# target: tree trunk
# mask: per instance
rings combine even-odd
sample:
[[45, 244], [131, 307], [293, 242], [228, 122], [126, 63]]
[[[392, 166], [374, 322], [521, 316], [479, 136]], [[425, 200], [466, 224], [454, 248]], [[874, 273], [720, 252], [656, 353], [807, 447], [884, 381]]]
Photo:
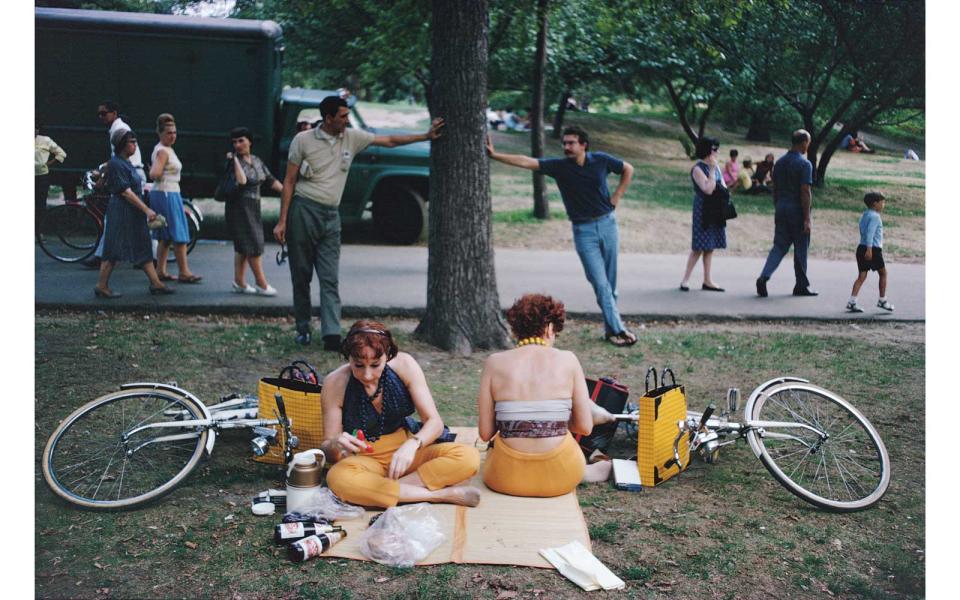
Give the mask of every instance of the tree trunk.
[[572, 94], [573, 93], [569, 90], [560, 93], [560, 100], [554, 117], [552, 137], [558, 139], [561, 137], [561, 133], [568, 101]]
[[416, 330], [417, 337], [443, 349], [465, 355], [476, 349], [505, 348], [509, 339], [499, 305], [491, 237], [491, 208], [489, 167], [484, 138], [488, 55], [487, 51], [488, 9], [486, 0], [433, 0], [431, 23], [431, 66], [433, 115], [446, 119], [443, 135], [432, 143], [430, 160], [428, 289], [425, 315]]
[[750, 123], [746, 135], [747, 141], [767, 142], [771, 142], [770, 122], [766, 115], [761, 113], [754, 113], [750, 115]]
[[[549, 0], [538, 0], [537, 7], [538, 30], [533, 82], [532, 102], [531, 155], [535, 158], [542, 158], [544, 154], [544, 84], [546, 65], [546, 50]], [[539, 170], [532, 173], [533, 181], [534, 217], [541, 220], [550, 219], [549, 208], [545, 192], [545, 177]]]

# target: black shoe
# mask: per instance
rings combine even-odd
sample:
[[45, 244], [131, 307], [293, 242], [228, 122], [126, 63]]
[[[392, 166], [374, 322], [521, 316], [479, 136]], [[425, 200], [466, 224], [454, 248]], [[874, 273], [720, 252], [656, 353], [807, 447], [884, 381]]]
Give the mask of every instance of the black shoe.
[[311, 336], [310, 332], [301, 332], [296, 334], [295, 340], [296, 344], [304, 346], [311, 344]]
[[703, 284], [701, 289], [705, 291], [724, 292], [725, 288], [709, 286], [707, 284]]
[[94, 256], [79, 262], [81, 265], [87, 268], [94, 269], [100, 269], [101, 259]]
[[682, 284], [679, 287], [680, 291], [687, 292], [689, 291], [689, 287]]
[[756, 281], [756, 292], [759, 297], [767, 297], [768, 295], [766, 284], [766, 279], [761, 276]]
[[323, 349], [326, 351], [332, 351], [339, 352], [342, 344], [340, 335], [335, 334], [333, 335], [327, 335], [323, 336]]
[[793, 293], [794, 296], [818, 296], [819, 294], [817, 291], [811, 290], [808, 288], [794, 288]]

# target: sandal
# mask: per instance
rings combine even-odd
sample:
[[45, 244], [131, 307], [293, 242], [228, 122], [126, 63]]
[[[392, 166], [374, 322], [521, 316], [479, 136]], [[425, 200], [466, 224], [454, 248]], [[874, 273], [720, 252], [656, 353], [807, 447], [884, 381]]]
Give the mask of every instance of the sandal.
[[628, 347], [633, 345], [637, 342], [637, 338], [632, 332], [625, 330], [619, 333], [607, 336], [606, 340], [613, 345], [619, 347]]
[[180, 276], [176, 279], [179, 283], [192, 284], [199, 283], [203, 277], [192, 274], [188, 276]]
[[158, 273], [158, 277], [160, 281], [174, 281], [177, 279], [167, 273]]
[[117, 299], [123, 296], [122, 294], [116, 293], [111, 290], [107, 289], [105, 290], [95, 286], [94, 289], [94, 293], [96, 298], [110, 299]]
[[167, 295], [174, 294], [176, 290], [172, 288], [167, 286], [155, 287], [150, 286], [149, 291], [151, 295]]

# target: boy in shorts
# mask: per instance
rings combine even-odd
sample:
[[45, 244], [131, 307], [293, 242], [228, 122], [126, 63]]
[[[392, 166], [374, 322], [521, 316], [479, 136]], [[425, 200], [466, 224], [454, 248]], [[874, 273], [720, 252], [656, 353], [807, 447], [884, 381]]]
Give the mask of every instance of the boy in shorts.
[[895, 308], [886, 298], [887, 274], [882, 253], [883, 229], [881, 215], [885, 205], [885, 198], [881, 193], [871, 192], [864, 195], [864, 202], [867, 207], [859, 221], [860, 241], [856, 251], [856, 257], [859, 274], [852, 288], [852, 294], [846, 306], [846, 311], [854, 313], [861, 313], [865, 311], [857, 305], [857, 296], [870, 271], [877, 271], [879, 275], [879, 299], [877, 305], [881, 309], [892, 312]]

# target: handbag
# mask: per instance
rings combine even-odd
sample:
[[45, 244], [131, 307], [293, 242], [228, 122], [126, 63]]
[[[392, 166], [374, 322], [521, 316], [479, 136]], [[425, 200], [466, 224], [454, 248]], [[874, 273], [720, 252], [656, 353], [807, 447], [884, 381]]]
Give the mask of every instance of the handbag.
[[[586, 379], [591, 401], [613, 414], [623, 413], [630, 392], [627, 387], [611, 378], [602, 377], [598, 380]], [[573, 435], [584, 453], [588, 458], [596, 449], [605, 454], [618, 428], [618, 422], [594, 425], [591, 435], [585, 436], [581, 434]]]
[[[257, 417], [263, 419], [276, 419], [277, 405], [274, 395], [279, 393], [282, 397], [287, 415], [292, 420], [291, 431], [301, 440], [297, 449], [306, 449], [319, 448], [323, 440], [323, 429], [321, 399], [321, 385], [293, 379], [280, 377], [260, 379], [258, 387], [258, 410]], [[278, 429], [277, 444], [271, 445], [263, 456], [253, 457], [255, 461], [268, 464], [285, 464], [283, 450], [285, 442], [285, 436], [283, 428], [272, 426]]]
[[702, 225], [704, 228], [712, 226], [725, 226], [726, 220], [737, 218], [736, 210], [730, 198], [730, 193], [728, 189], [718, 181], [712, 193], [704, 196], [702, 216]]
[[214, 199], [219, 202], [224, 202], [235, 199], [239, 194], [239, 187], [234, 176], [231, 161], [227, 161], [223, 175], [218, 182], [214, 192]]
[[723, 207], [723, 217], [724, 221], [728, 221], [734, 219], [738, 216], [735, 205], [732, 199], [728, 198], [727, 204]]
[[[689, 435], [681, 435], [677, 444], [681, 463], [677, 463], [674, 457], [673, 447], [679, 433], [678, 422], [686, 419], [686, 403], [685, 386], [677, 384], [672, 370], [664, 367], [658, 386], [656, 370], [652, 367], [648, 370], [645, 380], [645, 393], [639, 400], [639, 410], [637, 460], [643, 487], [650, 487], [658, 485], [678, 474], [689, 466]], [[668, 385], [665, 380], [668, 373], [672, 382]], [[651, 374], [653, 378], [653, 389], [649, 386]]]

